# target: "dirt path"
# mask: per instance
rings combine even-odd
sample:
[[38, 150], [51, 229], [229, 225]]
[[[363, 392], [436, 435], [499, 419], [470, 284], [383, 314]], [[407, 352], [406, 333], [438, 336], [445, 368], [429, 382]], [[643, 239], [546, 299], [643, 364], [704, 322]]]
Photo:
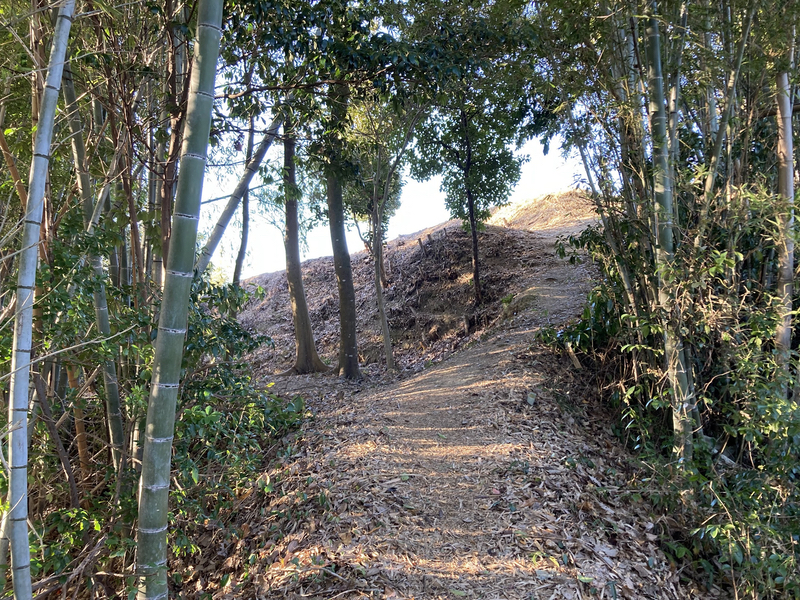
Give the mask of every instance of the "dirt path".
[[261, 483], [267, 493], [246, 494], [237, 518], [242, 525], [242, 538], [221, 552], [234, 576], [214, 597], [299, 598], [517, 598], [521, 599], [590, 598], [684, 598], [715, 597], [684, 582], [657, 545], [658, 522], [653, 522], [650, 508], [628, 487], [633, 474], [629, 459], [605, 420], [587, 416], [590, 405], [570, 397], [580, 390], [581, 371], [540, 345], [531, 346], [538, 321], [552, 321], [552, 312], [566, 307], [558, 268], [548, 290], [537, 290], [537, 300], [522, 317], [507, 322], [478, 343], [434, 367], [390, 385], [336, 383], [324, 376], [279, 379], [277, 391], [304, 390], [315, 418], [307, 423], [299, 439], [287, 441], [290, 451]]
[[241, 526], [238, 539], [220, 540], [223, 565], [211, 560], [196, 579], [205, 590], [217, 589], [214, 598], [556, 599], [615, 598], [642, 599], [719, 598], [684, 580], [657, 545], [663, 524], [630, 484], [638, 476], [632, 461], [591, 402], [586, 373], [534, 341], [540, 327], [559, 324], [578, 315], [591, 282], [591, 271], [555, 257], [554, 244], [558, 236], [580, 230], [574, 219], [554, 208], [551, 213], [564, 222], [547, 229], [518, 212], [499, 216], [530, 234], [517, 259], [527, 266], [515, 283], [519, 291], [508, 307], [509, 318], [466, 340], [458, 352], [436, 365], [400, 381], [370, 376], [359, 385], [335, 380], [328, 376], [283, 377], [276, 381], [275, 390], [282, 395], [302, 394], [314, 416], [296, 437], [284, 440], [278, 465], [247, 492], [232, 518]]
[[[529, 351], [530, 331], [503, 331], [443, 364], [397, 385], [370, 393], [331, 399], [321, 411], [304, 458], [293, 463], [298, 475], [312, 478], [327, 497], [327, 514], [297, 538], [297, 544], [288, 555], [325, 557], [328, 587], [314, 591], [310, 597], [451, 598], [695, 598], [699, 592], [681, 588], [678, 575], [656, 545], [655, 524], [649, 520], [647, 508], [624, 491], [630, 470], [615, 441], [606, 433], [604, 423], [591, 422], [563, 408], [568, 402], [550, 384], [563, 377], [566, 366], [543, 349]], [[270, 584], [286, 589], [291, 571], [278, 568]]]

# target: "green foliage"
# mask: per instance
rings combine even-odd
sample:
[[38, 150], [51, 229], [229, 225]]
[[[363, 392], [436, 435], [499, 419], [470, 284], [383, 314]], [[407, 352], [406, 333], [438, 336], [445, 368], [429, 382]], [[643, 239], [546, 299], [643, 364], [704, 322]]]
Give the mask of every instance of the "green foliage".
[[[258, 477], [270, 458], [266, 450], [308, 415], [302, 398], [282, 399], [254, 380], [247, 355], [270, 340], [245, 330], [232, 316], [262, 291], [248, 292], [232, 285], [213, 285], [202, 279], [193, 285], [174, 450], [172, 479], [179, 485], [173, 497], [173, 547], [176, 554], [196, 552], [198, 548], [192, 539], [193, 524], [216, 518], [236, 499], [236, 491]], [[134, 552], [128, 526], [137, 518], [134, 493], [122, 494], [116, 507], [114, 501], [113, 471], [108, 464], [100, 475], [101, 489], [81, 509], [63, 508], [67, 489], [57, 473], [61, 470], [49, 444], [49, 435], [40, 421], [35, 431], [32, 452], [32, 476], [47, 487], [48, 508], [33, 525], [38, 533], [31, 536], [33, 576], [39, 578], [69, 572], [88, 544], [93, 544], [102, 533], [109, 536], [97, 561], [110, 571], [119, 568], [119, 561], [129, 561]], [[126, 413], [133, 419], [143, 419], [148, 393], [152, 356], [149, 331], [154, 326], [147, 311], [115, 310], [114, 330], [130, 330], [127, 344], [88, 345], [77, 353], [81, 360], [93, 365], [109, 353], [124, 356], [129, 363], [139, 365], [137, 378], [120, 382], [125, 391]], [[51, 345], [68, 339], [70, 324], [91, 323], [93, 309], [91, 303], [92, 284], [63, 295], [56, 287], [52, 303], [45, 314], [46, 336]], [[79, 258], [84, 246], [54, 246], [56, 270]], [[103, 411], [101, 402], [80, 400], [89, 421]], [[122, 490], [135, 490], [138, 473], [131, 467], [123, 478]], [[116, 305], [127, 290], [109, 288], [109, 297]], [[1, 351], [7, 353], [12, 340], [4, 338]], [[74, 441], [68, 431], [62, 431], [66, 445]], [[0, 481], [0, 491], [8, 486], [4, 474]], [[103, 525], [115, 518], [113, 528]], [[92, 274], [87, 270], [85, 276], [92, 282]]]
[[[307, 414], [301, 397], [285, 400], [255, 383], [247, 355], [263, 344], [271, 343], [268, 338], [248, 332], [231, 315], [240, 311], [253, 295], [234, 285], [215, 285], [202, 280], [195, 282], [190, 310], [182, 384], [175, 435], [173, 469], [179, 487], [173, 495], [174, 507], [173, 517], [185, 535], [190, 528], [189, 524], [215, 518], [236, 499], [235, 490], [255, 478], [266, 465], [265, 449], [287, 431], [297, 426]], [[178, 549], [191, 549], [188, 543], [178, 544]]]
[[73, 560], [73, 555], [82, 549], [90, 535], [101, 531], [101, 525], [98, 514], [91, 515], [84, 509], [68, 509], [50, 513], [44, 524], [44, 531], [41, 539], [47, 541], [40, 545], [38, 536], [32, 535], [31, 540], [32, 576], [41, 577], [64, 572]]
[[751, 597], [800, 597], [800, 581], [796, 547], [800, 536], [800, 512], [796, 501], [800, 459], [800, 403], [785, 394], [795, 375], [780, 368], [773, 339], [781, 308], [769, 284], [776, 248], [778, 213], [784, 208], [761, 190], [742, 190], [740, 198], [749, 210], [740, 212], [734, 203], [728, 212], [716, 216], [706, 249], [684, 244], [679, 251], [683, 268], [677, 300], [683, 318], [681, 331], [696, 395], [703, 435], [695, 440], [695, 462], [684, 476], [678, 476], [669, 461], [672, 445], [670, 390], [663, 375], [663, 315], [644, 302], [635, 307], [638, 314], [632, 314], [620, 269], [654, 274], [652, 264], [642, 260], [636, 224], [621, 222], [613, 234], [631, 240], [623, 256], [611, 251], [601, 228], [591, 228], [561, 243], [560, 253], [577, 261], [587, 254], [602, 268], [602, 280], [590, 294], [581, 319], [560, 331], [544, 331], [544, 341], [557, 345], [570, 344], [593, 359], [608, 392], [607, 400], [620, 417], [618, 434], [649, 461], [661, 465], [648, 483], [650, 498], [667, 512], [684, 512], [687, 525], [677, 540], [674, 532], [664, 539], [665, 550], [675, 559], [690, 561], [698, 573], [712, 580], [726, 580]]
[[[453, 217], [469, 222], [471, 209], [478, 224], [488, 218], [490, 208], [505, 202], [519, 178], [522, 159], [514, 155], [509, 146], [516, 138], [522, 114], [508, 107], [524, 98], [519, 88], [499, 84], [500, 79], [513, 80], [521, 74], [511, 73], [495, 64], [476, 65], [445, 84], [443, 91], [430, 117], [420, 126], [412, 161], [412, 176], [421, 179], [427, 179], [436, 175], [442, 175], [441, 190], [445, 193], [447, 205]], [[487, 64], [492, 60], [486, 57]]]

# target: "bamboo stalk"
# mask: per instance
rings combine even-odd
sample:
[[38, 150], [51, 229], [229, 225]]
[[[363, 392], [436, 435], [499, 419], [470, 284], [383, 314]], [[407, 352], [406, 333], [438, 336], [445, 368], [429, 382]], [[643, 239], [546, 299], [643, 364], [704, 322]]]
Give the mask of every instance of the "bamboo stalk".
[[65, 0], [59, 11], [54, 34], [34, 143], [34, 151], [29, 180], [29, 195], [26, 209], [18, 272], [17, 295], [18, 312], [15, 319], [11, 373], [11, 398], [9, 404], [9, 423], [21, 426], [12, 432], [9, 447], [10, 476], [9, 487], [9, 535], [12, 557], [12, 575], [15, 599], [28, 600], [32, 595], [27, 517], [28, 511], [27, 477], [28, 469], [28, 442], [27, 438], [28, 398], [33, 331], [33, 311], [39, 241], [54, 121], [75, 0]]
[[[86, 155], [83, 136], [83, 127], [77, 105], [77, 100], [70, 68], [67, 64], [64, 69], [63, 83], [73, 155], [77, 176], [78, 191], [82, 199], [84, 227], [91, 232], [95, 223], [95, 207], [86, 160]], [[106, 359], [103, 363], [103, 372], [108, 431], [112, 449], [112, 460], [118, 472], [121, 468], [122, 445], [124, 440], [124, 432], [116, 364], [113, 359]], [[99, 332], [106, 338], [111, 335], [105, 286], [102, 282], [105, 277], [101, 257], [90, 255], [89, 260], [99, 285], [93, 294], [93, 303], [95, 310], [95, 318]], [[110, 168], [115, 169], [119, 152], [116, 152]], [[102, 205], [102, 193], [98, 204]]]
[[792, 326], [794, 259], [794, 160], [792, 114], [790, 95], [789, 72], [783, 71], [777, 75], [778, 137], [777, 151], [778, 161], [778, 195], [787, 206], [786, 212], [780, 215], [781, 238], [779, 244], [778, 293], [782, 308], [781, 320], [776, 331], [775, 340], [778, 353], [777, 359], [781, 368], [785, 370], [787, 382], [784, 387], [784, 395], [788, 390], [789, 369], [791, 350]]
[[661, 41], [657, 17], [657, 4], [654, 0], [650, 2], [647, 23], [648, 59], [648, 76], [650, 91], [650, 112], [652, 116], [652, 133], [653, 147], [655, 216], [658, 242], [656, 264], [659, 275], [658, 298], [664, 321], [664, 344], [667, 374], [673, 391], [672, 403], [674, 438], [674, 453], [681, 463], [692, 460], [692, 401], [689, 392], [680, 334], [679, 311], [672, 314], [674, 307], [674, 274], [669, 272], [674, 268], [673, 195], [671, 178], [670, 155], [661, 58]]
[[168, 598], [167, 557], [168, 499], [172, 444], [184, 341], [187, 325], [189, 300], [194, 271], [193, 263], [214, 95], [214, 86], [221, 33], [222, 0], [199, 0], [194, 61], [190, 85], [169, 251], [156, 345], [146, 423], [139, 493], [139, 521], [137, 531], [136, 573], [140, 576], [138, 599], [143, 600]]
[[[718, 165], [727, 128], [719, 126], [711, 156], [709, 166], [704, 185], [703, 198], [699, 219], [698, 231], [694, 241], [694, 247], [701, 247], [708, 222], [708, 216], [711, 206]], [[759, 2], [754, 0], [751, 4], [747, 21], [743, 31], [734, 67], [729, 75], [727, 85], [725, 106], [721, 118], [721, 123], [725, 124], [730, 120], [732, 113], [736, 88], [747, 42], [754, 17]]]

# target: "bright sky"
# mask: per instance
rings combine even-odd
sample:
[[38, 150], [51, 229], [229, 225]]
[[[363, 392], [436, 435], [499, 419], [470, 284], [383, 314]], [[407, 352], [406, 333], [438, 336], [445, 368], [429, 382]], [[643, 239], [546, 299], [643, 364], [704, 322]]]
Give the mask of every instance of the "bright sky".
[[[551, 144], [550, 153], [545, 157], [538, 141], [529, 141], [520, 152], [529, 156], [530, 160], [523, 165], [522, 176], [510, 198], [511, 202], [522, 201], [575, 187], [576, 183], [583, 175], [582, 165], [576, 156], [563, 157], [555, 144]], [[419, 231], [449, 219], [443, 193], [439, 191], [440, 179], [421, 182], [408, 178], [402, 192], [401, 206], [389, 224], [388, 239]], [[251, 214], [248, 254], [243, 271], [243, 278], [285, 269], [285, 258], [281, 231], [260, 214]], [[240, 229], [240, 216], [236, 216], [236, 221], [231, 223], [212, 261], [230, 277], [239, 245]], [[332, 255], [330, 236], [327, 226], [319, 226], [307, 235], [308, 250], [303, 256], [303, 260]], [[230, 179], [221, 183], [207, 177], [204, 187], [204, 198], [215, 198], [231, 192], [236, 182]], [[204, 207], [201, 220], [201, 231], [209, 231], [216, 219], [215, 212], [224, 205], [224, 200]], [[362, 250], [363, 245], [354, 229], [348, 233], [348, 246], [351, 252]]]

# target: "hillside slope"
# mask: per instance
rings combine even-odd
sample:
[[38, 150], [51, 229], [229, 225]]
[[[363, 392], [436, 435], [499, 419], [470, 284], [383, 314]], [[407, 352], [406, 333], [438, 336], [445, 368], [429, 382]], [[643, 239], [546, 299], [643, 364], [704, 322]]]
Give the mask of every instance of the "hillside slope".
[[[594, 219], [589, 202], [580, 193], [570, 192], [507, 206], [496, 211], [479, 238], [485, 304], [475, 310], [472, 296], [470, 238], [458, 221], [451, 221], [390, 241], [386, 251], [389, 285], [386, 296], [398, 367], [405, 372], [417, 372], [480, 337], [487, 328], [503, 316], [504, 299], [514, 298], [505, 313], [533, 325], [556, 323], [576, 314], [590, 285], [592, 268], [588, 265], [573, 266], [555, 256], [553, 245], [558, 236], [576, 232]], [[291, 366], [294, 350], [293, 330], [285, 271], [256, 276], [247, 282], [265, 289], [266, 297], [243, 312], [240, 319], [247, 326], [272, 337], [275, 347], [262, 349], [256, 359], [265, 373], [279, 373]], [[338, 344], [338, 299], [332, 257], [303, 262], [303, 279], [319, 353], [329, 361], [335, 360]], [[370, 254], [363, 250], [352, 255], [357, 302], [360, 361], [367, 374], [378, 375], [384, 371]]]

